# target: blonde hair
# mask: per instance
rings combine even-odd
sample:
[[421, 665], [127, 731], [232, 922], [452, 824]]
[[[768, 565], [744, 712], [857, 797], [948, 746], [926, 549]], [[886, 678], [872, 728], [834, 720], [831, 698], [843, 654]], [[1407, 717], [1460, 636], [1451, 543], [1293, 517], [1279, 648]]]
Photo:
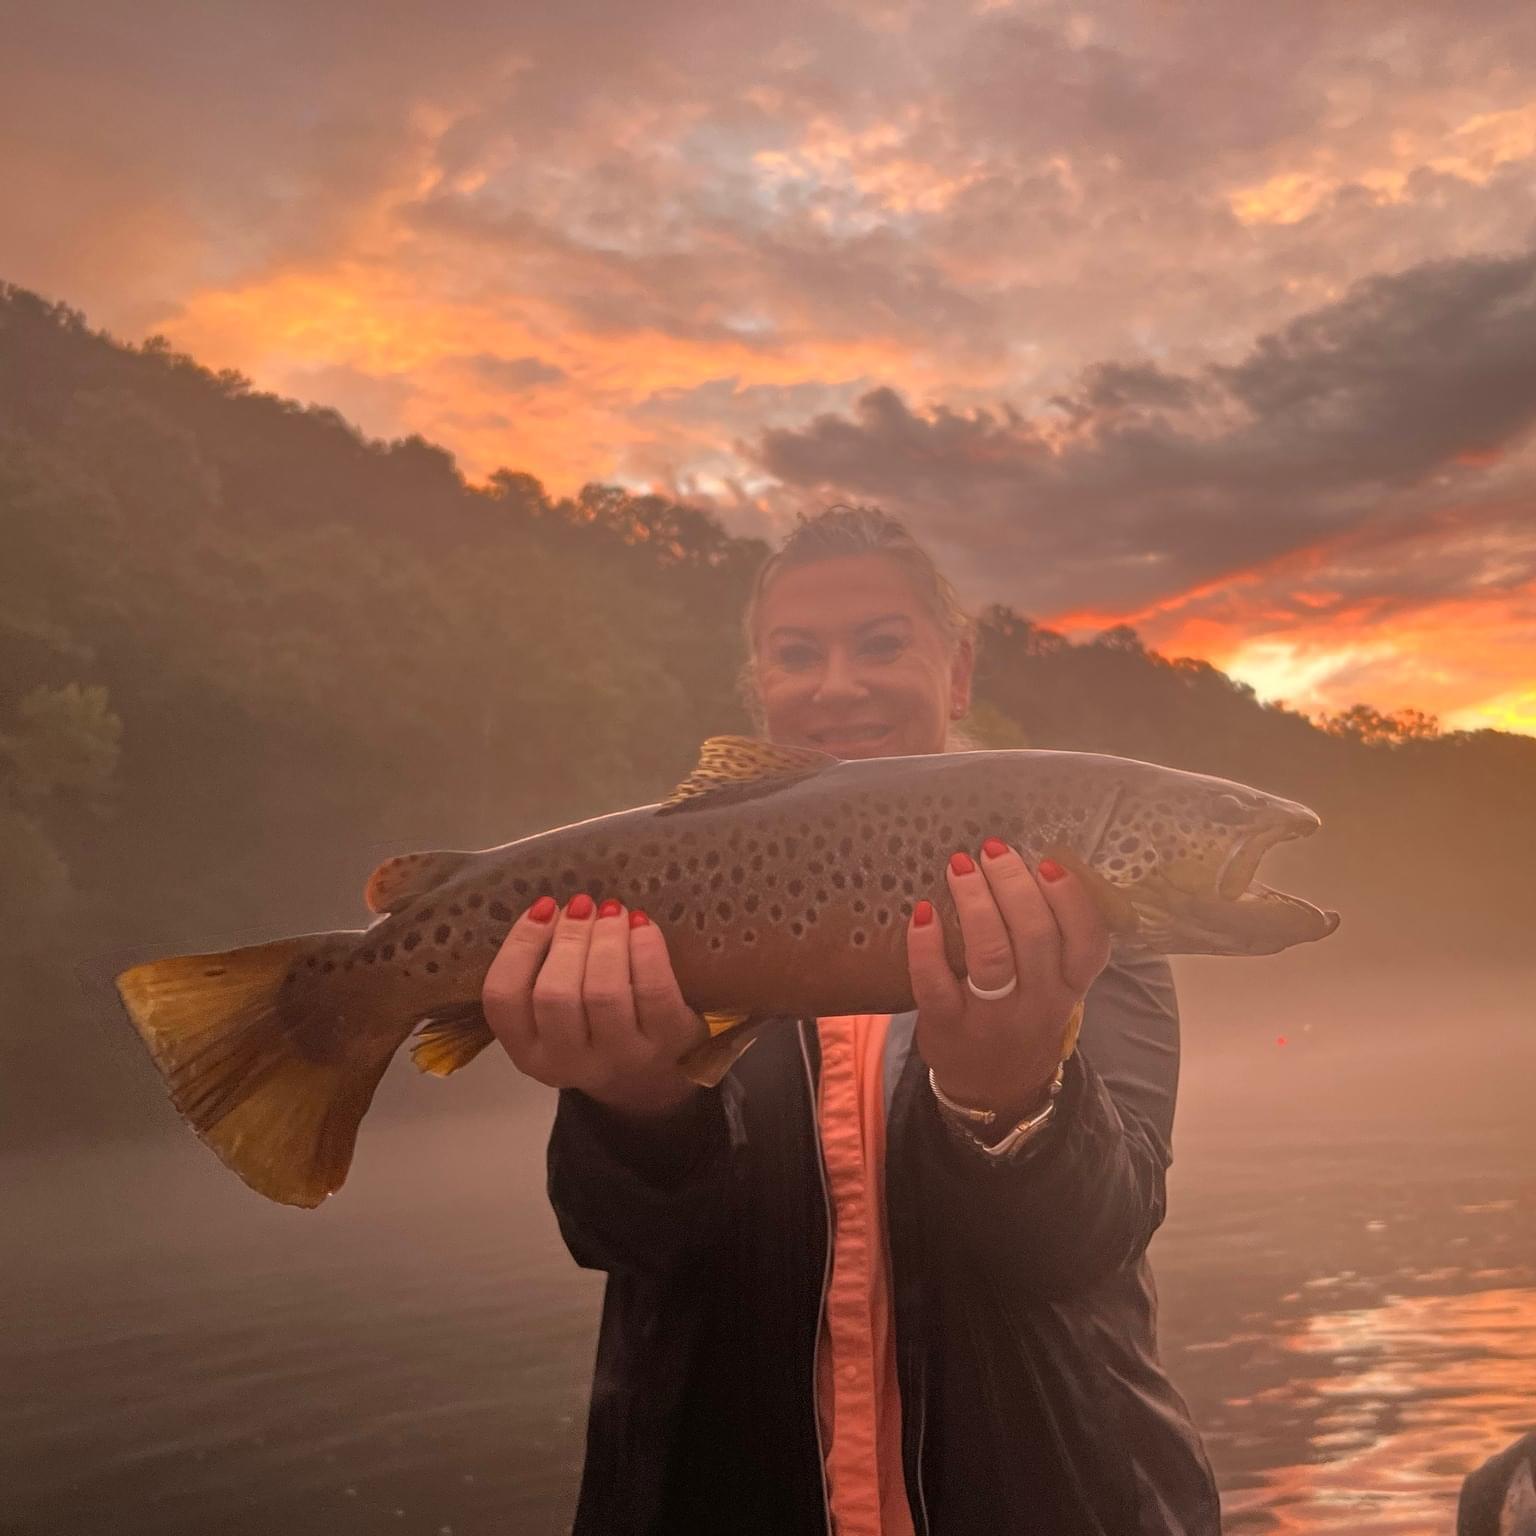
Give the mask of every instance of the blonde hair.
[[[901, 566], [926, 610], [945, 636], [951, 657], [968, 640], [974, 649], [978, 636], [976, 624], [961, 604], [953, 586], [902, 522], [876, 506], [838, 503], [814, 514], [801, 513], [779, 550], [769, 555], [757, 571], [742, 617], [747, 660], [738, 678], [738, 690], [760, 734], [765, 727], [756, 683], [756, 623], [761, 601], [770, 584], [785, 570], [829, 559], [878, 554]], [[976, 744], [951, 722], [945, 750], [972, 750]]]

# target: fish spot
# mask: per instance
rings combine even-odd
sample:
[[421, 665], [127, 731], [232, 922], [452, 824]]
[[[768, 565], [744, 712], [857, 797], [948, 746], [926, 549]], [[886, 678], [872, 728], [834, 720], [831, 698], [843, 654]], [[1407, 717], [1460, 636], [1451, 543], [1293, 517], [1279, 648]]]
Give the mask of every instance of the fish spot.
[[804, 882], [798, 878], [794, 878], [787, 881], [786, 889], [789, 895], [797, 897], [801, 894], [804, 888]]
[[753, 872], [759, 872], [763, 869], [764, 859], [763, 854], [757, 854], [752, 857], [750, 861], [750, 866]]
[[826, 905], [830, 900], [830, 892], [825, 888], [818, 888], [815, 899], [819, 905]]
[[493, 900], [487, 908], [488, 914], [493, 920], [500, 922], [509, 922], [513, 920], [514, 914], [505, 904], [498, 900]]
[[560, 870], [559, 883], [564, 887], [571, 887], [576, 885], [578, 880], [578, 873], [572, 866]]
[[698, 872], [700, 862], [698, 855], [690, 855], [686, 862], [686, 868], [689, 874]]
[[405, 938], [402, 942], [402, 949], [408, 952], [412, 950], [419, 945], [422, 941], [420, 932], [412, 931]]
[[755, 943], [757, 935], [755, 930], [750, 928], [743, 931], [742, 936], [743, 942], [750, 945]]
[[372, 964], [376, 957], [376, 951], [372, 946], [361, 951], [359, 956], [366, 964]]
[[668, 882], [675, 882], [680, 881], [682, 877], [682, 870], [680, 865], [675, 862], [669, 863], [665, 871], [665, 877]]
[[845, 888], [847, 881], [846, 875], [840, 871], [835, 871], [831, 876], [831, 880], [834, 887], [841, 889]]
[[852, 934], [851, 939], [854, 946], [861, 947], [866, 943], [866, 934], [864, 930], [860, 929], [855, 929]]
[[760, 898], [758, 894], [754, 892], [745, 896], [743, 900], [743, 907], [746, 912], [750, 914], [756, 911], [760, 902]]
[[657, 875], [650, 875], [646, 881], [646, 889], [648, 894], [653, 895], [659, 893], [662, 888], [662, 881]]
[[429, 974], [434, 974], [440, 970], [438, 962], [434, 960], [428, 960], [426, 964], [425, 968]]
[[336, 962], [333, 960], [327, 960], [322, 967], [322, 971], [325, 973], [333, 972], [336, 968]]
[[716, 914], [722, 922], [729, 921], [733, 914], [732, 904], [727, 901], [720, 901], [716, 907]]
[[824, 870], [825, 866], [823, 861], [819, 860], [810, 860], [807, 866], [807, 872], [813, 875], [820, 875]]
[[783, 907], [778, 903], [773, 903], [769, 909], [769, 914], [770, 920], [776, 923], [783, 919]]
[[845, 856], [852, 854], [853, 844], [851, 837], [845, 836], [839, 840], [838, 849]]
[[220, 977], [226, 974], [226, 968], [220, 967], [206, 969], [204, 973], [205, 977], [210, 978]]
[[912, 824], [915, 831], [920, 833], [927, 830], [929, 823], [929, 818], [925, 815], [918, 815], [913, 818]]
[[456, 962], [461, 959], [461, 953], [457, 950], [452, 950], [450, 953], [450, 959]]
[[318, 957], [314, 956], [309, 956], [306, 962], [307, 968], [315, 968], [318, 963]]
[[429, 907], [423, 909], [415, 915], [413, 920], [421, 925], [425, 925], [435, 914], [435, 909]]
[[530, 884], [526, 879], [519, 877], [512, 880], [512, 888], [515, 894], [522, 896], [527, 894], [530, 889]]
[[702, 932], [705, 928], [707, 919], [704, 911], [700, 909], [695, 912], [694, 919], [696, 930]]
[[852, 903], [852, 908], [855, 913], [860, 914], [864, 913], [868, 909], [867, 904], [861, 897]]
[[808, 908], [804, 915], [804, 919], [807, 924], [813, 924], [817, 922], [817, 911], [813, 908]]
[[681, 920], [686, 911], [686, 904], [683, 902], [675, 902], [669, 910], [668, 917], [669, 921], [675, 923]]
[[822, 833], [817, 833], [812, 837], [811, 844], [813, 850], [820, 851], [826, 847], [827, 843], [827, 838]]
[[457, 904], [451, 904], [448, 909], [449, 916], [457, 917], [463, 915], [463, 910], [461, 906]]
[[790, 930], [793, 936], [797, 938], [803, 936], [804, 930], [804, 924], [798, 920], [790, 922]]
[[889, 872], [882, 875], [880, 882], [881, 890], [888, 892], [894, 890], [897, 884], [897, 877]]
[[875, 914], [877, 922], [881, 925], [884, 926], [889, 924], [891, 917], [890, 909], [886, 908], [880, 908]]
[[383, 945], [380, 951], [381, 957], [386, 961], [392, 960], [395, 953], [395, 946], [391, 943]]
[[772, 888], [776, 887], [778, 883], [778, 878], [776, 874], [770, 872], [764, 876], [764, 883], [767, 887]]
[[772, 858], [776, 858], [780, 856], [780, 843], [776, 840], [772, 840], [767, 845], [765, 851], [768, 856]]
[[473, 893], [466, 899], [466, 905], [472, 910], [477, 909], [484, 904], [484, 896], [479, 893]]
[[440, 945], [448, 942], [451, 935], [451, 929], [449, 924], [443, 924], [438, 926], [434, 932], [434, 942]]
[[704, 863], [706, 868], [711, 869], [715, 869], [720, 863], [720, 856], [718, 852], [712, 850], [705, 856]]
[[626, 852], [620, 852], [615, 857], [615, 865], [618, 870], [622, 871], [627, 868], [630, 861], [630, 855]]
[[905, 895], [910, 896], [915, 895], [915, 881], [910, 877], [903, 880], [902, 884], [902, 888]]
[[724, 871], [717, 870], [711, 876], [708, 883], [710, 890], [717, 890], [724, 884], [726, 877]]
[[724, 947], [724, 941], [723, 937], [717, 934], [710, 938], [709, 947], [712, 952], [717, 952]]
[[745, 869], [739, 864], [735, 864], [730, 871], [730, 877], [733, 883], [741, 884], [745, 877]]

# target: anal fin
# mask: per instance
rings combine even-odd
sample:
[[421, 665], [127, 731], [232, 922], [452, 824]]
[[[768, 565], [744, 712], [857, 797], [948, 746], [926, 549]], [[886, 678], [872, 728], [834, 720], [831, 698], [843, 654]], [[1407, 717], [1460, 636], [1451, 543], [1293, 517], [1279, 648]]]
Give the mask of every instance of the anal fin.
[[478, 1003], [472, 1003], [428, 1018], [417, 1033], [409, 1052], [414, 1065], [424, 1073], [445, 1077], [464, 1066], [495, 1038], [485, 1018], [482, 1006]]

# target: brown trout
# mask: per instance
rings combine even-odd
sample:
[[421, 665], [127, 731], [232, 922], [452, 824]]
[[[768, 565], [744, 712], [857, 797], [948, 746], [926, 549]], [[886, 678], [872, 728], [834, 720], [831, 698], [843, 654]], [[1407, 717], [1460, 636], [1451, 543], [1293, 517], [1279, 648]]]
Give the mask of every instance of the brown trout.
[[1018, 847], [1031, 868], [1051, 856], [1085, 880], [1118, 947], [1173, 953], [1264, 955], [1331, 934], [1339, 918], [1254, 880], [1266, 849], [1317, 830], [1319, 818], [1305, 807], [1230, 781], [1112, 756], [1027, 749], [843, 761], [816, 751], [723, 736], [705, 743], [699, 766], [667, 802], [605, 815], [487, 850], [414, 853], [387, 860], [369, 879], [364, 900], [381, 918], [367, 929], [307, 934], [225, 952], [171, 957], [135, 966], [115, 978], [120, 997], [167, 1082], [174, 1105], [215, 1152], [253, 1188], [279, 1202], [314, 1207], [344, 1182], [359, 1126], [390, 1058], [415, 1030], [412, 1058], [421, 1070], [446, 1076], [493, 1040], [480, 1005], [484, 976], [516, 917], [543, 894], [563, 904], [578, 891], [643, 909], [663, 931], [684, 998], [707, 1019], [711, 1035], [681, 1063], [698, 1082], [716, 1083], [764, 1018], [900, 1012], [912, 1007], [904, 929], [916, 899], [935, 902], [955, 974], [964, 974], [963, 948], [943, 869], [952, 852], [997, 835]]

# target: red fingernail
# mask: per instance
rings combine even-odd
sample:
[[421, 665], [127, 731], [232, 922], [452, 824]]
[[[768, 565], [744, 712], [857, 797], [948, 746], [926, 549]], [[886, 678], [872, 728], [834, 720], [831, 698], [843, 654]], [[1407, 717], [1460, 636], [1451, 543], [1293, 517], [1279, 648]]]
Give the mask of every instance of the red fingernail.
[[932, 923], [934, 913], [932, 903], [925, 899], [917, 902], [913, 914], [913, 924], [917, 927], [925, 927]]
[[548, 923], [557, 909], [557, 904], [552, 896], [544, 895], [539, 898], [531, 907], [528, 912], [529, 918], [535, 922]]
[[1002, 840], [996, 837], [989, 837], [982, 844], [983, 852], [990, 858], [996, 858], [1008, 852], [1008, 845]]
[[650, 921], [644, 910], [635, 909], [630, 912], [629, 925], [632, 929], [650, 925]]
[[615, 899], [610, 898], [603, 901], [597, 911], [598, 918], [605, 918], [617, 916], [621, 910], [621, 903]]
[[1065, 877], [1067, 871], [1052, 859], [1046, 858], [1041, 860], [1038, 866], [1039, 875], [1045, 880], [1053, 882]]
[[957, 875], [964, 875], [974, 872], [975, 867], [974, 863], [968, 854], [962, 851], [958, 851], [952, 854], [950, 861], [951, 871]]
[[569, 902], [566, 910], [567, 916], [573, 919], [585, 919], [591, 915], [593, 908], [592, 898], [587, 893], [578, 893]]

